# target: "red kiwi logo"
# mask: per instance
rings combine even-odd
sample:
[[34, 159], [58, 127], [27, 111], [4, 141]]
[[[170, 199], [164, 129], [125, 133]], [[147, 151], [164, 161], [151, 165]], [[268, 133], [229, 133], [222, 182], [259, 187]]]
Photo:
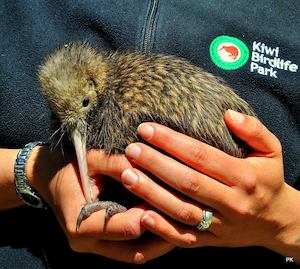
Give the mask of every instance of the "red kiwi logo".
[[227, 36], [219, 36], [212, 41], [210, 45], [210, 55], [213, 62], [219, 67], [226, 70], [234, 70], [239, 68], [244, 65], [247, 61], [249, 57], [249, 50], [245, 43], [238, 39], [233, 37]]
[[231, 59], [236, 60], [239, 55], [240, 55], [239, 49], [235, 46], [234, 45], [230, 45], [228, 46], [224, 45], [219, 49], [217, 50], [220, 51], [225, 50], [227, 53], [228, 57], [233, 58]]

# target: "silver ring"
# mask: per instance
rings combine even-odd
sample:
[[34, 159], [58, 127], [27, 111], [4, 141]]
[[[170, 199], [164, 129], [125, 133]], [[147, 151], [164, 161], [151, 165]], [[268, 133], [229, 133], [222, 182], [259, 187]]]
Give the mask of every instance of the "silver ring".
[[200, 222], [196, 227], [197, 230], [199, 231], [203, 231], [207, 230], [210, 226], [212, 222], [213, 214], [211, 210], [207, 209], [205, 211], [204, 209], [202, 214], [203, 216]]

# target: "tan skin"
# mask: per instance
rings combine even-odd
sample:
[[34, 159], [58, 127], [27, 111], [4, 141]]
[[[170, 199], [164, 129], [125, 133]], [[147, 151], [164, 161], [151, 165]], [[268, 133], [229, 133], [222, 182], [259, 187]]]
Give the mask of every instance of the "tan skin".
[[[141, 143], [135, 143], [127, 148], [126, 155], [105, 156], [101, 151], [93, 150], [88, 153], [88, 161], [90, 176], [99, 182], [94, 188], [95, 194], [100, 194], [103, 180], [101, 175], [107, 175], [123, 182], [128, 189], [144, 199], [158, 210], [147, 210], [147, 205], [140, 205], [123, 213], [113, 216], [104, 231], [102, 224], [104, 212], [97, 212], [82, 222], [78, 233], [75, 232], [75, 223], [81, 207], [85, 202], [79, 182], [77, 167], [73, 162], [63, 166], [59, 155], [50, 154], [48, 148], [42, 147], [36, 148], [28, 160], [27, 172], [30, 182], [52, 207], [69, 241], [71, 248], [80, 252], [90, 252], [126, 262], [141, 263], [163, 255], [176, 247], [224, 246], [235, 247], [256, 245], [266, 247], [286, 256], [294, 256], [294, 261], [300, 263], [300, 214], [298, 208], [300, 201], [300, 193], [284, 182], [281, 147], [278, 139], [254, 118], [246, 117], [240, 122], [227, 112], [225, 116], [225, 121], [231, 130], [255, 150], [244, 160], [231, 157], [207, 145], [158, 124], [142, 124], [139, 129], [139, 134], [150, 143], [168, 152], [188, 165], [191, 169]], [[12, 169], [17, 150], [1, 149], [0, 158], [7, 162], [0, 162], [5, 172], [0, 178], [0, 204], [2, 209], [18, 206], [22, 204], [14, 193]], [[189, 197], [190, 199], [180, 197], [156, 184], [148, 177], [136, 168], [133, 169], [131, 164], [142, 167]], [[197, 225], [202, 215], [202, 208], [206, 206], [212, 207], [214, 214], [213, 222], [207, 232], [196, 232], [193, 226]], [[135, 172], [138, 176], [137, 183], [129, 185], [129, 171]], [[154, 236], [140, 237], [145, 229], [150, 230]], [[139, 156], [134, 153], [134, 145], [141, 149]], [[171, 217], [166, 218], [159, 214], [159, 209]], [[49, 175], [42, 180], [39, 179], [38, 174]], [[154, 133], [149, 136], [149, 126], [153, 127]], [[40, 159], [41, 154], [46, 157]], [[234, 236], [238, 233], [239, 237]]]
[[[177, 194], [162, 187], [153, 181], [138, 169], [128, 169], [123, 172], [122, 179], [124, 186], [137, 195], [141, 197], [153, 206], [167, 214], [170, 218], [165, 217], [153, 210], [145, 212], [141, 221], [146, 228], [173, 244], [180, 247], [222, 246], [229, 247], [260, 246], [268, 248], [285, 256], [292, 256], [295, 262], [300, 263], [300, 192], [294, 189], [284, 182], [284, 176], [281, 146], [279, 140], [260, 122], [255, 118], [232, 112], [227, 112], [224, 117], [228, 127], [240, 138], [250, 145], [253, 151], [247, 158], [243, 159], [234, 158], [212, 147], [160, 125], [151, 123], [139, 125], [139, 134], [148, 142], [163, 150], [184, 163], [184, 165], [144, 144], [140, 143], [131, 144], [126, 150], [126, 155], [128, 159], [157, 177], [190, 199], [184, 198]], [[202, 210], [206, 207], [210, 207], [214, 213], [213, 221], [209, 229], [204, 232], [198, 232], [192, 227], [197, 225], [202, 216]], [[133, 172], [136, 176], [136, 181], [131, 180]]]
[[[36, 189], [52, 208], [56, 215], [58, 220], [68, 239], [70, 246], [74, 251], [81, 252], [87, 252], [108, 257], [117, 260], [132, 263], [142, 263], [160, 256], [174, 248], [172, 244], [154, 235], [143, 238], [139, 238], [145, 230], [140, 221], [142, 215], [145, 211], [146, 207], [141, 205], [131, 209], [124, 213], [113, 216], [107, 223], [105, 230], [103, 226], [104, 211], [95, 213], [87, 219], [83, 221], [78, 232], [75, 231], [75, 225], [79, 212], [85, 201], [80, 184], [76, 161], [62, 165], [64, 162], [59, 154], [51, 153], [47, 147], [36, 147], [33, 151], [28, 160], [26, 167], [26, 173], [31, 185]], [[95, 195], [99, 194], [102, 186], [102, 179], [99, 179], [99, 175], [107, 175], [119, 180], [122, 171], [131, 166], [124, 155], [107, 157], [103, 152], [96, 150], [91, 150], [88, 155], [88, 161], [91, 177], [99, 180], [98, 186], [94, 186]], [[3, 210], [23, 205], [22, 201], [17, 197], [14, 189], [13, 178], [13, 166], [18, 150], [6, 149], [0, 149], [0, 168], [3, 172], [0, 177], [0, 210]], [[39, 175], [43, 175], [43, 180], [41, 180]]]

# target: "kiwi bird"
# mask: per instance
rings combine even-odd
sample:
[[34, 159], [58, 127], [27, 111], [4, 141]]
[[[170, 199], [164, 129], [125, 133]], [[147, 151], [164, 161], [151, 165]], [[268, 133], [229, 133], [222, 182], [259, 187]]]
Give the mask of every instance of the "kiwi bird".
[[87, 204], [82, 210], [78, 218], [77, 229], [82, 219], [100, 209], [106, 209], [106, 218], [127, 209], [113, 202], [94, 201], [91, 189], [86, 158], [86, 150], [93, 148], [99, 148], [110, 154], [123, 152], [128, 144], [139, 140], [136, 130], [141, 122], [152, 121], [163, 124], [174, 129], [220, 149], [229, 154], [241, 158], [246, 156], [248, 150], [247, 146], [231, 134], [227, 128], [223, 118], [226, 110], [230, 109], [250, 115], [256, 115], [248, 103], [241, 98], [222, 80], [183, 59], [177, 57], [157, 54], [134, 52], [107, 52], [83, 42], [73, 42], [58, 49], [51, 54], [40, 67], [38, 74], [42, 93], [48, 101], [50, 107], [59, 120], [61, 126], [60, 131], [71, 138], [76, 152], [83, 191]]

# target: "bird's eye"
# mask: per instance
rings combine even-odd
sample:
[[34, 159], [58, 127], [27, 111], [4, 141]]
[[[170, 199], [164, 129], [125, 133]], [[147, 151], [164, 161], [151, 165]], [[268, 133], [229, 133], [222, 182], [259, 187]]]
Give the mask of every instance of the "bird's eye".
[[90, 101], [88, 96], [85, 96], [82, 100], [82, 105], [83, 107], [87, 107], [88, 106]]

